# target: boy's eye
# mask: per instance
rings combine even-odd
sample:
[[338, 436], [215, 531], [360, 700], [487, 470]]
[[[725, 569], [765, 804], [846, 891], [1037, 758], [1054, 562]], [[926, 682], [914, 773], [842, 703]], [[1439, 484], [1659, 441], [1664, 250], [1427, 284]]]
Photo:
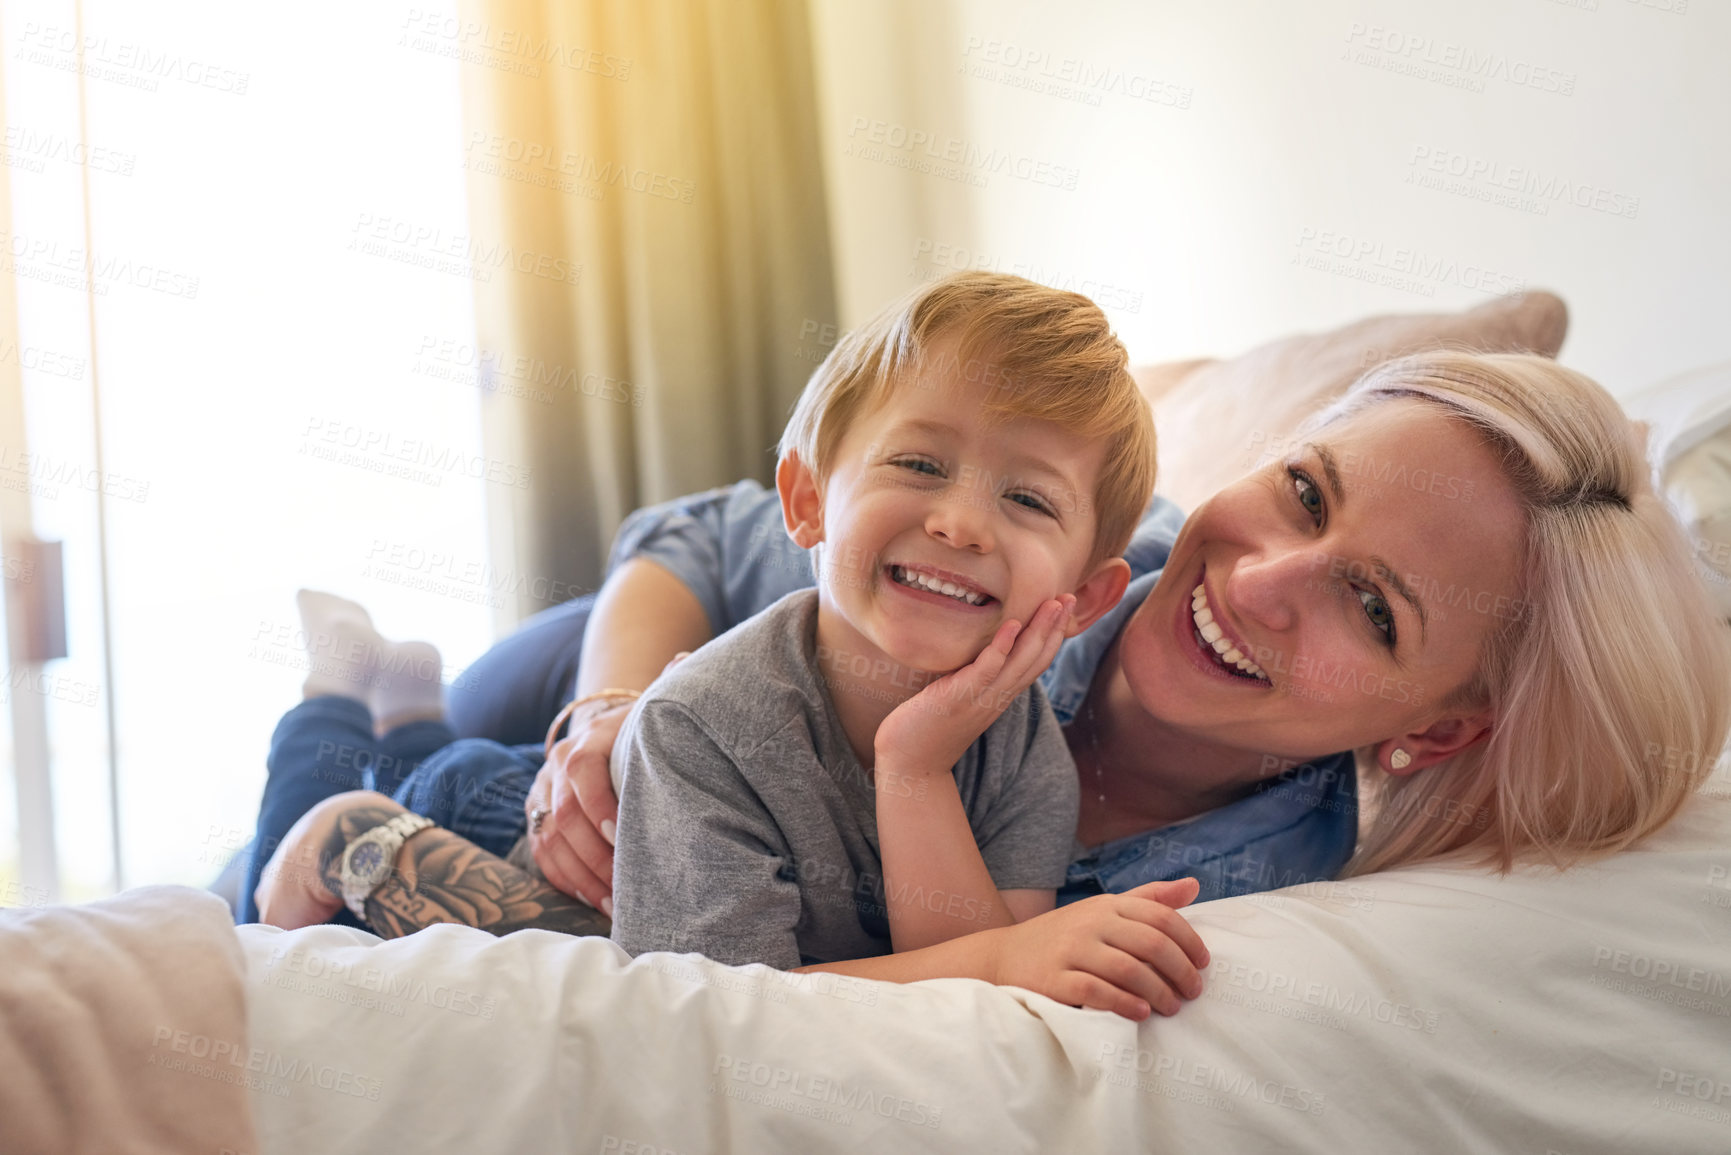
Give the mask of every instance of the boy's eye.
[[1035, 511], [1051, 516], [1055, 515], [1049, 504], [1037, 494], [1025, 491], [1019, 491], [1009, 495], [1010, 499]]
[[892, 462], [895, 466], [931, 476], [940, 476], [942, 471], [936, 463], [928, 459], [920, 458], [902, 458]]

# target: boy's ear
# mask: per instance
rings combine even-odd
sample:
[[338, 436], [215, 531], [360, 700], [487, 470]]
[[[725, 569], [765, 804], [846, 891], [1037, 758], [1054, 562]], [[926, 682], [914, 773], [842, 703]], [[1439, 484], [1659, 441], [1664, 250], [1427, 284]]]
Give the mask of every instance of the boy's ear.
[[1065, 627], [1065, 637], [1076, 636], [1118, 604], [1130, 580], [1130, 566], [1122, 557], [1105, 559], [1072, 593], [1077, 598], [1073, 615]]
[[823, 540], [821, 495], [815, 478], [796, 453], [790, 451], [779, 460], [776, 472], [776, 485], [783, 511], [785, 528], [796, 545], [808, 550]]

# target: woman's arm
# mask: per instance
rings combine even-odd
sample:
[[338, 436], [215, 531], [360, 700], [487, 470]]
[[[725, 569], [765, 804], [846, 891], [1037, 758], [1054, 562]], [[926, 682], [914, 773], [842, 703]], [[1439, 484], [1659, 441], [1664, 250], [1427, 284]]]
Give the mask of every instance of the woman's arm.
[[695, 650], [712, 637], [710, 622], [696, 596], [678, 577], [655, 562], [635, 557], [623, 563], [608, 579], [599, 593], [584, 635], [576, 692], [578, 697], [606, 688], [645, 689], [677, 652]]
[[[605, 912], [611, 913], [612, 846], [617, 813], [609, 766], [610, 752], [630, 705], [599, 703], [572, 719], [570, 736], [556, 747], [554, 758], [544, 765], [529, 794], [528, 812], [544, 807], [549, 811], [538, 830], [530, 832], [528, 848], [542, 876], [559, 890]], [[710, 622], [698, 599], [677, 576], [653, 561], [636, 557], [621, 564], [603, 585], [586, 628], [576, 690], [579, 697], [605, 688], [645, 689], [677, 653], [696, 649], [711, 638]]]

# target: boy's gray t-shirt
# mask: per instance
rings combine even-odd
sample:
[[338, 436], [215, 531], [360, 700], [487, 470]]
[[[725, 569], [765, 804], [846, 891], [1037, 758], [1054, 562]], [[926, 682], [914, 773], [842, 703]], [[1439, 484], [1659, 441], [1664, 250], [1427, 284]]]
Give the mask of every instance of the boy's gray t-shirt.
[[[871, 777], [854, 755], [821, 679], [816, 657], [817, 590], [794, 592], [684, 660], [646, 691], [620, 732], [612, 757], [624, 769], [615, 853], [612, 939], [633, 955], [651, 951], [696, 952], [727, 964], [764, 963], [780, 969], [891, 953]], [[1073, 762], [1044, 693], [1037, 684], [1020, 695], [958, 761], [953, 773], [976, 843], [997, 889], [1052, 889], [1064, 883], [1077, 819], [1078, 791]], [[968, 919], [975, 909], [936, 891], [913, 898]]]

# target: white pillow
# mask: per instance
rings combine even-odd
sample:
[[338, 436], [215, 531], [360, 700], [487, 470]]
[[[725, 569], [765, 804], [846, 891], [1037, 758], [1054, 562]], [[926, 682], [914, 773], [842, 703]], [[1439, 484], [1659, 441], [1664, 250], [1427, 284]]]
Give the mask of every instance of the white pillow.
[[1624, 401], [1624, 408], [1630, 417], [1649, 426], [1648, 456], [1654, 470], [1655, 484], [1676, 511], [1690, 537], [1697, 563], [1723, 617], [1731, 618], [1731, 361], [1691, 371], [1657, 384]]

